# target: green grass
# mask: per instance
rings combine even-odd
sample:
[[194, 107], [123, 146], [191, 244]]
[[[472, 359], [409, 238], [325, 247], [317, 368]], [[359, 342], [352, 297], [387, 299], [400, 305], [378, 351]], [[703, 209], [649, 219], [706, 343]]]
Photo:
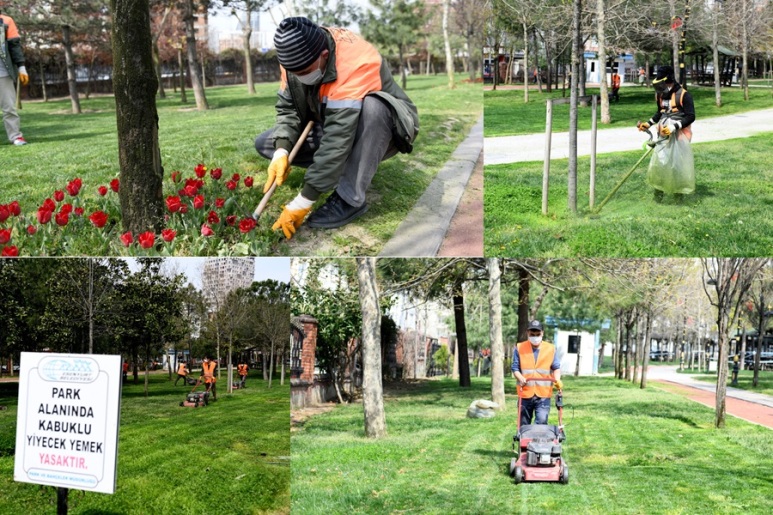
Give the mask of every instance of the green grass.
[[[296, 169], [272, 198], [253, 237], [256, 241], [251, 254], [282, 255], [325, 253], [334, 255], [364, 251], [376, 253], [387, 240], [482, 113], [482, 91], [479, 84], [460, 83], [454, 91], [447, 90], [444, 76], [414, 76], [409, 79], [407, 92], [419, 108], [421, 129], [412, 154], [396, 156], [382, 164], [369, 191], [369, 212], [346, 231], [313, 231], [305, 227], [288, 246], [280, 232], [274, 233], [270, 227], [283, 208], [301, 189], [304, 169]], [[69, 100], [25, 103], [21, 112], [23, 131], [30, 144], [24, 147], [3, 148], [0, 203], [20, 202], [24, 214], [32, 215], [45, 198], [77, 176], [84, 182], [81, 202], [88, 214], [104, 202], [97, 197], [96, 188], [119, 175], [114, 99], [111, 95], [82, 100], [83, 115], [71, 115]], [[256, 187], [249, 190], [240, 189], [239, 202], [243, 210], [252, 210], [260, 200], [268, 162], [257, 155], [253, 145], [254, 137], [274, 125], [277, 83], [256, 84], [257, 94], [251, 98], [243, 85], [207, 89], [209, 111], [199, 112], [192, 106], [192, 94], [187, 105], [179, 104], [179, 94], [170, 92], [167, 99], [158, 101], [160, 147], [165, 171], [164, 196], [177, 191], [168, 178], [175, 169], [190, 177], [197, 163], [222, 168], [226, 177], [234, 173], [254, 174]], [[106, 251], [100, 232], [85, 222], [82, 236], [52, 253], [71, 255], [121, 254], [125, 252], [113, 232], [114, 245]], [[197, 224], [186, 238], [179, 236], [173, 253], [177, 255], [212, 255], [224, 250], [211, 246], [201, 248]]]
[[[545, 132], [546, 112], [545, 102], [547, 98], [562, 98], [562, 91], [555, 91], [550, 94], [531, 91], [529, 104], [523, 104], [523, 90], [484, 91], [484, 137], [505, 136]], [[713, 88], [687, 86], [694, 98], [696, 115], [699, 119], [773, 107], [773, 98], [769, 91], [757, 88], [750, 89], [750, 99], [747, 103], [743, 99], [743, 92], [738, 88], [722, 90], [722, 108], [716, 108]], [[610, 109], [612, 124], [600, 124], [600, 107], [598, 129], [626, 127], [635, 127], [637, 121], [649, 119], [656, 111], [653, 88], [635, 87], [620, 88], [621, 100], [616, 104], [611, 104]], [[552, 131], [557, 132], [568, 131], [569, 123], [569, 104], [553, 107], [553, 122]], [[580, 110], [578, 117], [578, 129], [583, 130], [591, 130], [591, 108]], [[587, 94], [598, 94], [598, 88], [588, 88]]]
[[[773, 201], [773, 177], [769, 164], [773, 146], [772, 134], [762, 134], [755, 137], [694, 145], [697, 191], [680, 202], [668, 195], [660, 205], [654, 201], [651, 187], [646, 184], [647, 159], [597, 215], [590, 215], [588, 208], [589, 157], [578, 160], [578, 214], [574, 215], [567, 208], [567, 160], [552, 160], [548, 216], [541, 215], [542, 162], [534, 162], [487, 166], [485, 170], [484, 206], [485, 214], [485, 254], [531, 257], [599, 256], [605, 257], [710, 256], [768, 256], [773, 245], [773, 218], [769, 215]], [[600, 202], [641, 155], [643, 150], [599, 155], [597, 163], [596, 204]]]
[[[488, 380], [473, 379], [473, 388], [462, 390], [449, 380], [426, 382], [386, 398], [388, 437], [378, 441], [364, 438], [361, 405], [338, 406], [334, 411], [313, 417], [292, 438], [292, 513], [419, 513], [426, 514], [477, 513], [582, 513], [586, 514], [769, 513], [773, 508], [773, 485], [768, 472], [773, 466], [773, 431], [728, 416], [726, 430], [713, 430], [713, 410], [655, 388], [644, 390], [610, 378], [565, 379], [566, 426], [567, 438], [563, 451], [570, 468], [570, 484], [540, 483], [514, 485], [508, 473], [516, 407], [514, 396], [508, 396], [507, 410], [488, 420], [464, 418], [470, 401], [491, 395]], [[551, 424], [556, 416], [555, 408], [551, 409]], [[508, 378], [508, 392], [515, 387]]]
[[[289, 513], [290, 492], [289, 387], [274, 382], [270, 391], [262, 380], [250, 377], [245, 390], [236, 390], [231, 396], [218, 391], [218, 400], [205, 408], [185, 408], [177, 406], [189, 389], [182, 386], [174, 387], [165, 374], [151, 374], [149, 398], [144, 397], [142, 383], [124, 385], [122, 398], [116, 494], [109, 495], [71, 490], [69, 511], [74, 514], [97, 514], [268, 513]], [[18, 383], [2, 382], [0, 386], [0, 404], [10, 407], [0, 414], [0, 513], [54, 513], [56, 504], [55, 488], [14, 482], [13, 475]]]
[[[741, 389], [755, 392], [773, 396], [773, 371], [760, 371], [758, 379], [758, 387], [754, 388], [752, 384], [753, 378], [753, 371], [748, 370], [739, 371], [738, 384], [733, 387]], [[718, 375], [714, 372], [690, 372], [686, 372], [693, 374], [694, 379], [706, 382], [710, 382], [716, 384]], [[732, 374], [732, 365], [730, 365], [727, 384], [730, 386]]]

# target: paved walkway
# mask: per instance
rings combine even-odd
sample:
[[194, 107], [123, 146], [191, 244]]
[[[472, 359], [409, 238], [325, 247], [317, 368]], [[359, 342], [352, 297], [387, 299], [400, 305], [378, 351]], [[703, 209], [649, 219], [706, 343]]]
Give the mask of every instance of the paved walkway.
[[448, 161], [436, 176], [381, 251], [379, 256], [398, 257], [432, 257], [437, 255], [450, 226], [483, 148], [483, 117], [481, 116], [466, 138], [457, 148]]
[[[699, 119], [693, 124], [693, 143], [700, 143], [746, 137], [765, 132], [773, 132], [773, 108], [711, 118]], [[515, 136], [493, 137], [484, 139], [484, 165], [491, 165], [530, 161], [543, 161], [545, 137], [544, 133]], [[597, 130], [597, 154], [623, 151], [642, 150], [642, 145], [647, 139], [646, 134], [639, 133], [635, 127]], [[567, 158], [569, 147], [569, 132], [554, 132], [552, 136], [551, 159]], [[590, 131], [578, 131], [578, 155], [583, 156], [590, 155]]]
[[[727, 386], [726, 407], [727, 413], [742, 419], [773, 429], [773, 397], [768, 395]], [[695, 380], [690, 374], [677, 373], [678, 366], [649, 366], [648, 371], [648, 381], [666, 383], [673, 385], [690, 399], [712, 408], [715, 407], [716, 384], [702, 381]]]
[[483, 156], [481, 155], [478, 160], [454, 215], [437, 256], [442, 257], [478, 257], [483, 256], [484, 237], [483, 204]]

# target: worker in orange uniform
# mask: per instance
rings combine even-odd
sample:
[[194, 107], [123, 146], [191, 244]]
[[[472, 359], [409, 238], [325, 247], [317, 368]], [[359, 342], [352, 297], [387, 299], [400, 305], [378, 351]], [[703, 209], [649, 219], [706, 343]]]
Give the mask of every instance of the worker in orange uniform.
[[303, 187], [298, 195], [285, 206], [273, 229], [281, 229], [287, 239], [291, 238], [309, 214], [314, 203], [325, 193], [332, 191], [323, 205], [308, 217], [307, 226], [315, 228], [338, 228], [351, 222], [367, 211], [366, 194], [380, 162], [401, 152], [410, 154], [419, 126], [418, 112], [415, 105], [393, 79], [389, 64], [372, 44], [348, 29], [321, 27], [304, 17], [290, 17], [281, 21], [273, 39], [281, 69], [281, 80], [276, 107], [277, 114], [275, 127], [259, 135], [255, 141], [256, 150], [270, 161], [264, 193], [276, 182], [278, 187], [285, 182], [290, 170], [288, 156], [309, 121], [315, 122], [314, 129], [302, 144], [293, 164], [306, 168]]
[[177, 373], [177, 377], [175, 381], [175, 387], [179, 380], [183, 378], [184, 385], [187, 385], [187, 376], [189, 371], [185, 362], [180, 362], [178, 366]]
[[206, 391], [211, 393], [213, 400], [216, 400], [216, 383], [217, 379], [215, 375], [217, 364], [215, 361], [210, 360], [208, 356], [205, 356], [202, 363], [202, 369], [200, 381], [204, 382], [206, 387]]
[[617, 71], [613, 71], [611, 78], [611, 97], [615, 102], [619, 101], [619, 91], [621, 84], [621, 78]]
[[240, 378], [240, 388], [245, 388], [246, 380], [246, 378], [248, 374], [248, 365], [245, 363], [241, 363], [237, 365], [238, 376], [239, 374]]
[[548, 342], [543, 341], [543, 326], [538, 320], [532, 320], [528, 326], [528, 340], [518, 343], [513, 355], [512, 372], [518, 382], [521, 401], [520, 423], [521, 427], [532, 423], [533, 418], [535, 424], [547, 424], [550, 408], [551, 396], [554, 382], [560, 392], [563, 387], [561, 380], [560, 363], [554, 345]]
[[25, 59], [22, 51], [20, 35], [17, 27], [12, 17], [0, 13], [0, 108], [7, 136], [10, 142], [16, 146], [22, 146], [27, 144], [20, 129], [20, 120], [16, 108], [16, 95], [17, 77], [19, 85], [26, 86], [29, 82], [29, 77], [25, 65]]

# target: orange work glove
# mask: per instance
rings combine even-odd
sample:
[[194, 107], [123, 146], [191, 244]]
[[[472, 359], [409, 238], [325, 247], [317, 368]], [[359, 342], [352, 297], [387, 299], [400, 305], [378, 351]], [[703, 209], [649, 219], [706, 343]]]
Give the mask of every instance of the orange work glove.
[[272, 230], [276, 230], [281, 228], [286, 238], [290, 240], [298, 228], [299, 228], [310, 211], [310, 208], [292, 209], [285, 205], [283, 211], [272, 227]]
[[637, 129], [638, 127], [639, 131], [643, 132], [647, 131], [650, 127], [650, 124], [647, 122], [644, 122], [637, 124]]
[[26, 86], [29, 82], [29, 76], [26, 70], [26, 66], [20, 66], [18, 69], [18, 73], [21, 85]]
[[559, 380], [558, 380], [554, 383], [555, 385], [555, 387], [559, 390], [563, 390], [563, 383]]
[[284, 182], [288, 175], [290, 170], [288, 156], [289, 154], [287, 150], [281, 148], [276, 150], [268, 169], [268, 176], [263, 192], [266, 193], [275, 181], [278, 187]]

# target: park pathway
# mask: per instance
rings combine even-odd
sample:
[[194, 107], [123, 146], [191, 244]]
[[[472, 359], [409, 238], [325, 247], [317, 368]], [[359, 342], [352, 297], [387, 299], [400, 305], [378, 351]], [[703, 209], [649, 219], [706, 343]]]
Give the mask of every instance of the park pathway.
[[[773, 108], [711, 118], [699, 119], [693, 124], [693, 143], [700, 143], [746, 137], [765, 132], [773, 132]], [[491, 165], [531, 161], [543, 161], [544, 155], [545, 133], [514, 136], [492, 137], [484, 139], [484, 165]], [[623, 128], [599, 130], [597, 134], [597, 154], [605, 153], [636, 150], [642, 150], [642, 145], [647, 139], [646, 135], [638, 132], [635, 127], [623, 127]], [[569, 132], [554, 132], [552, 136], [551, 159], [567, 158], [569, 147]], [[578, 131], [578, 156], [590, 156], [590, 131]]]
[[[726, 407], [727, 413], [747, 421], [773, 429], [773, 397], [768, 395], [727, 386]], [[666, 383], [676, 386], [677, 390], [691, 400], [701, 403], [711, 408], [715, 407], [716, 384], [697, 380], [688, 374], [681, 374], [677, 372], [677, 366], [649, 366], [648, 371], [648, 381]]]

